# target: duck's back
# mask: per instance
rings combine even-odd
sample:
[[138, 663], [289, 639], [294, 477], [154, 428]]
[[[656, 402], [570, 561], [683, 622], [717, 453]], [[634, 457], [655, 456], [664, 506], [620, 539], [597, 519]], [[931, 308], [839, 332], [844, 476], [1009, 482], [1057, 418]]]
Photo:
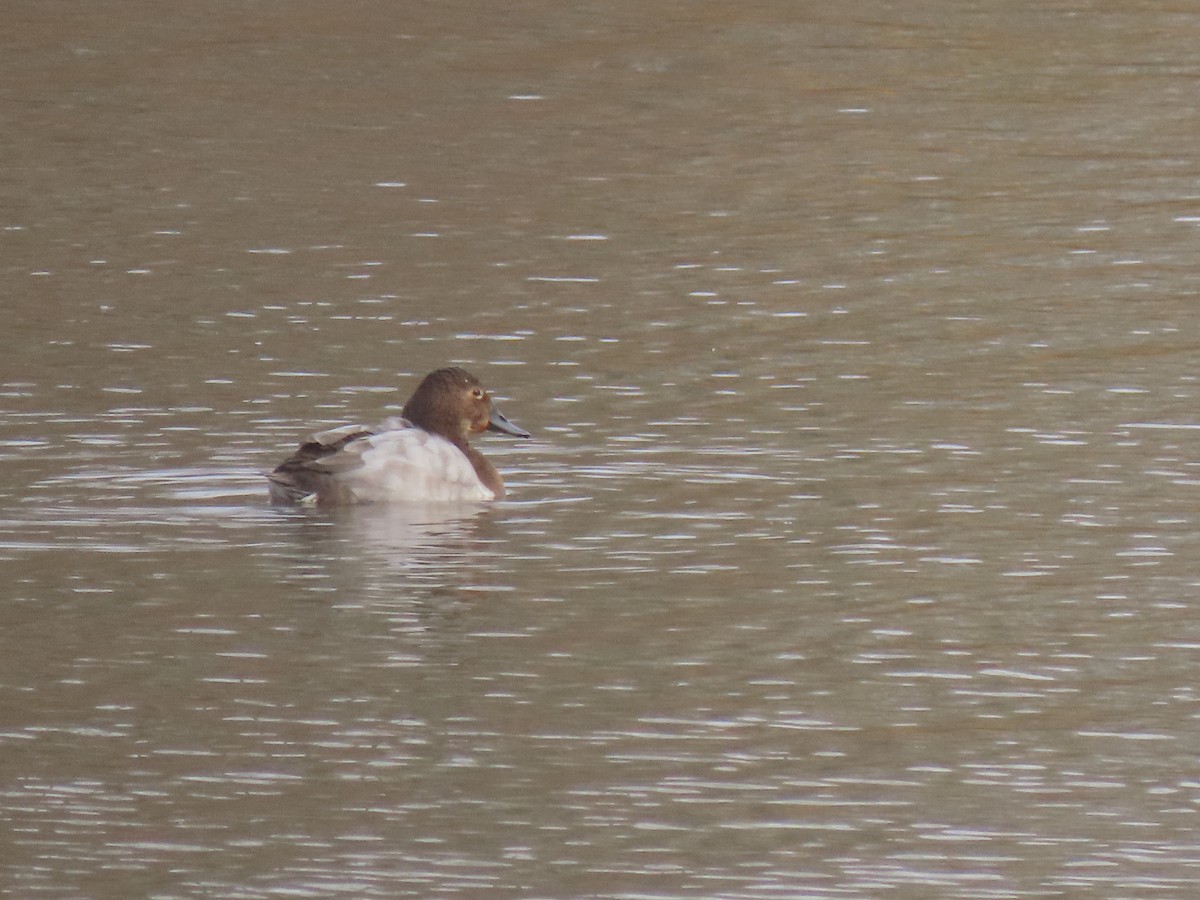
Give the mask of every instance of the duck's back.
[[377, 428], [346, 426], [315, 435], [270, 475], [272, 496], [279, 502], [356, 503], [385, 502], [454, 502], [494, 500], [497, 494], [483, 484], [470, 459], [451, 441], [411, 425], [403, 419], [390, 419]]

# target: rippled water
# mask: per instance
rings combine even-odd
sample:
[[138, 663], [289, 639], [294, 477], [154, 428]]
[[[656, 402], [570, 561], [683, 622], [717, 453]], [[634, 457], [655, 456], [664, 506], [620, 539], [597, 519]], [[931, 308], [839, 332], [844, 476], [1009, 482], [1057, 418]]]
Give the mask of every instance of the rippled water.
[[[230, 2], [213, 11], [19, 7], [0, 41], [5, 128], [0, 280], [8, 310], [0, 378], [0, 641], [0, 890], [16, 896], [287, 896], [1191, 897], [1200, 864], [1196, 591], [1195, 247], [1200, 216], [1193, 142], [1194, 13], [1133, 3], [848, 5], [614, 3], [259, 6]], [[481, 440], [508, 480], [512, 499], [492, 506], [286, 511], [267, 505], [262, 476], [310, 429], [394, 413], [423, 372], [450, 362], [478, 372], [533, 441]]]

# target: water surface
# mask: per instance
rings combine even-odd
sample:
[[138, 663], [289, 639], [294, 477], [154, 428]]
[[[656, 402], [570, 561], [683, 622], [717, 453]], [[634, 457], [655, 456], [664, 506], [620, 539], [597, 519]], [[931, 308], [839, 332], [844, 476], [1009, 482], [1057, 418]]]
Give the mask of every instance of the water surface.
[[[1200, 863], [1197, 821], [1196, 418], [1195, 13], [1130, 2], [894, 4], [640, 3], [243, 4], [167, 11], [140, 3], [11, 9], [3, 38], [0, 282], [7, 307], [0, 386], [0, 563], [1, 886], [16, 896], [419, 896], [1190, 897]], [[512, 499], [489, 507], [272, 510], [261, 478], [308, 430], [395, 413], [422, 373], [451, 362], [481, 374], [534, 441], [481, 441], [506, 476]]]

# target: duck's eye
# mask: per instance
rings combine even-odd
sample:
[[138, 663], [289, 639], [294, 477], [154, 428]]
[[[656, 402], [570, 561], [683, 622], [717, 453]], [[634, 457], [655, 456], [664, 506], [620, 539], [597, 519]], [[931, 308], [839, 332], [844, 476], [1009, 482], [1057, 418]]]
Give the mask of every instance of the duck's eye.
[[484, 395], [484, 391], [479, 388], [474, 388], [471, 393], [471, 395], [474, 399], [479, 400], [483, 399]]

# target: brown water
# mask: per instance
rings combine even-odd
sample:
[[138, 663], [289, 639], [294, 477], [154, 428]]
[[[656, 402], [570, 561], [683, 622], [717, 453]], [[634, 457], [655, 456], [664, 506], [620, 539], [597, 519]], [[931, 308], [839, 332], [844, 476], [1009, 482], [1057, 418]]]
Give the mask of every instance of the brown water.
[[[0, 379], [0, 893], [23, 897], [526, 896], [901, 898], [1193, 897], [1200, 870], [1199, 418], [1196, 374], [1200, 167], [1196, 154], [1199, 14], [1185, 5], [1135, 2], [533, 3], [129, 3], [8, 4], [0, 40], [0, 293], [5, 308]], [[336, 515], [271, 510], [260, 475], [312, 427], [394, 413], [423, 372], [453, 361], [483, 375], [534, 442], [484, 441], [513, 498], [486, 510], [354, 509]]]

